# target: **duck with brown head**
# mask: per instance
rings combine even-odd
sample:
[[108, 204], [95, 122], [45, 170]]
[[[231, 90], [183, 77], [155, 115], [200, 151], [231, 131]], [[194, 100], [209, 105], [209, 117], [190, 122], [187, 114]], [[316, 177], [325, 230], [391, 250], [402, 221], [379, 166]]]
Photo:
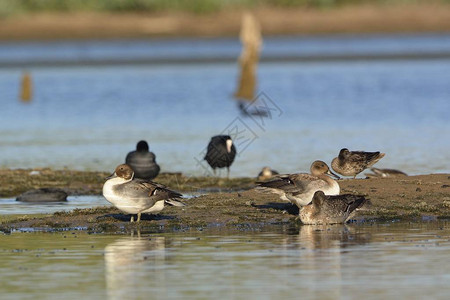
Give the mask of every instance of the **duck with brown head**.
[[323, 191], [316, 191], [310, 204], [300, 209], [299, 215], [303, 224], [317, 224], [315, 225], [345, 223], [349, 218], [353, 211], [362, 206], [367, 200], [362, 195], [352, 195], [348, 194], [331, 196], [326, 196]]
[[[131, 167], [126, 164], [123, 164], [116, 167], [115, 171], [106, 181], [103, 186], [103, 196], [118, 209], [129, 214], [137, 214], [137, 222], [140, 221], [142, 213], [155, 213], [161, 211], [165, 204], [176, 206], [184, 206], [184, 204], [178, 200], [182, 195], [169, 189], [165, 186], [157, 183], [136, 178], [134, 178], [134, 172]], [[134, 222], [133, 215], [130, 221]]]
[[303, 173], [276, 175], [273, 180], [265, 182], [258, 182], [258, 189], [268, 191], [280, 195], [280, 200], [289, 201], [300, 207], [307, 205], [310, 203], [314, 194], [318, 190], [322, 190], [328, 195], [338, 195], [340, 191], [340, 188], [337, 182], [328, 175], [338, 178], [338, 176], [331, 172], [328, 166], [324, 161], [317, 160], [312, 163], [310, 170], [311, 174]]

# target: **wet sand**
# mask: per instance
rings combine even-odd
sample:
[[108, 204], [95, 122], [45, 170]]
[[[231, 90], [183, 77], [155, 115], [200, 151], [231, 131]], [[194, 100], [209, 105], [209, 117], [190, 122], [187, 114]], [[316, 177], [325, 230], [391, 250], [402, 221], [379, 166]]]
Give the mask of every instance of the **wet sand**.
[[[302, 224], [297, 216], [298, 210], [295, 206], [281, 201], [276, 195], [263, 193], [253, 190], [255, 178], [236, 178], [228, 179], [189, 177], [173, 174], [163, 174], [156, 180], [186, 194], [200, 194], [200, 196], [186, 199], [186, 208], [167, 207], [159, 215], [143, 215], [141, 224], [129, 223], [130, 216], [124, 214], [112, 207], [105, 207], [56, 213], [52, 215], [14, 216], [0, 216], [0, 230], [4, 232], [22, 228], [34, 228], [40, 230], [57, 230], [78, 228], [94, 232], [126, 232], [137, 229], [147, 232], [165, 232], [181, 230], [202, 230], [206, 228], [218, 228], [256, 230], [265, 226], [276, 224], [295, 226]], [[353, 219], [357, 222], [370, 222], [380, 220], [408, 220], [413, 221], [432, 220], [438, 218], [450, 218], [450, 174], [433, 174], [394, 178], [348, 179], [340, 180], [341, 193], [363, 194], [369, 199], [371, 203], [358, 211]], [[41, 169], [38, 174], [30, 175], [31, 170], [0, 170], [0, 197], [13, 197], [30, 188], [47, 187], [60, 187], [72, 195], [87, 194], [100, 195], [105, 176], [110, 175], [102, 172], [54, 171], [49, 169]]]
[[[94, 12], [64, 13], [43, 13], [16, 15], [8, 17], [0, 18], [0, 40], [90, 39], [166, 37], [178, 37], [195, 36], [199, 37], [238, 36], [241, 25], [242, 11], [234, 10], [226, 10], [220, 12], [205, 14], [197, 14], [178, 12], [156, 13], [122, 13], [118, 14]], [[261, 23], [263, 35], [351, 33], [367, 33], [444, 32], [450, 31], [450, 5], [434, 3], [426, 4], [392, 5], [366, 5], [337, 7], [332, 9], [261, 7], [252, 11]]]

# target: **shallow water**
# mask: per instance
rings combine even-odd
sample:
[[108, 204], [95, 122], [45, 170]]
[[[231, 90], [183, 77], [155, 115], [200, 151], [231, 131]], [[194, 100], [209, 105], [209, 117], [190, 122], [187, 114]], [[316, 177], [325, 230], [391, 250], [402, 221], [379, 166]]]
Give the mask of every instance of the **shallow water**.
[[[0, 167], [15, 168], [45, 167], [112, 171], [135, 146], [138, 140], [147, 139], [163, 171], [180, 171], [188, 175], [204, 175], [209, 170], [203, 160], [204, 150], [211, 136], [224, 132], [233, 135], [239, 153], [231, 169], [231, 176], [255, 176], [265, 164], [281, 172], [307, 171], [312, 161], [318, 159], [328, 162], [344, 147], [355, 150], [382, 151], [388, 154], [376, 166], [396, 168], [413, 175], [449, 171], [450, 123], [448, 119], [450, 87], [450, 59], [403, 60], [303, 61], [281, 62], [288, 55], [368, 53], [372, 55], [391, 53], [450, 52], [450, 35], [411, 35], [410, 36], [340, 37], [311, 38], [293, 37], [266, 39], [263, 55], [281, 58], [279, 62], [261, 63], [258, 70], [259, 90], [274, 112], [270, 119], [249, 119], [241, 115], [232, 97], [237, 81], [237, 63], [152, 64], [91, 66], [87, 63], [78, 67], [30, 67], [34, 86], [34, 98], [30, 105], [18, 102], [19, 81], [23, 68], [8, 67], [0, 69], [0, 101], [3, 113], [0, 119]], [[188, 58], [231, 55], [238, 56], [239, 41], [227, 39], [197, 41], [187, 40], [89, 42], [67, 42], [59, 44], [19, 43], [0, 45], [0, 60], [19, 62], [21, 58], [33, 61], [51, 58], [55, 60], [100, 59], [108, 56], [117, 60], [145, 56], [160, 59], [165, 55]]]
[[13, 233], [9, 235], [0, 235], [0, 266], [3, 276], [0, 286], [3, 299], [54, 298], [64, 293], [66, 299], [75, 299], [80, 297], [118, 299], [140, 299], [144, 298], [161, 299], [185, 298], [194, 299], [230, 298], [239, 299], [310, 298], [325, 299], [348, 298], [352, 299], [388, 297], [446, 299], [449, 293], [450, 265], [446, 263], [450, 249], [450, 227], [447, 221], [419, 223], [368, 223], [321, 227], [311, 226], [302, 226], [298, 229], [277, 227], [269, 227], [257, 232], [247, 231], [215, 231], [211, 230], [164, 234], [146, 234], [127, 236], [88, 234], [84, 232], [32, 233]]
[[[66, 202], [22, 202], [18, 201], [14, 198], [0, 198], [0, 211], [2, 215], [38, 214], [49, 214], [62, 211], [70, 211], [76, 209], [84, 209], [102, 206], [109, 206], [113, 205], [102, 196], [92, 195], [80, 195], [78, 196], [68, 196]], [[183, 198], [186, 199], [203, 195], [207, 191], [197, 191], [199, 192], [183, 193]]]

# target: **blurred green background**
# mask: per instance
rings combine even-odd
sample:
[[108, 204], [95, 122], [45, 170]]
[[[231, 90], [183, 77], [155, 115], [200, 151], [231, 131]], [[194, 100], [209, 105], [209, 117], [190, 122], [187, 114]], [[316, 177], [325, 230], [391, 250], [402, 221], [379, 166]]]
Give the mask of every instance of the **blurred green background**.
[[200, 14], [205, 13], [217, 12], [226, 9], [235, 9], [265, 7], [291, 7], [314, 8], [332, 8], [347, 5], [393, 5], [426, 4], [434, 3], [441, 4], [449, 4], [450, 0], [224, 0], [116, 0], [14, 0], [0, 0], [0, 15], [3, 16], [32, 12], [66, 12], [89, 11], [112, 12], [155, 12], [178, 11], [196, 13]]

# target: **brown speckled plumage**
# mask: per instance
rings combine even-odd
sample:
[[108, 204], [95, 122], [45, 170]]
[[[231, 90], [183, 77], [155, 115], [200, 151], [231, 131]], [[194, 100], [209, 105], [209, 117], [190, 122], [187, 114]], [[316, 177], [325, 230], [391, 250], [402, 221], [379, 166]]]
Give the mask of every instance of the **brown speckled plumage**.
[[272, 180], [264, 182], [258, 182], [259, 185], [258, 190], [268, 191], [280, 195], [280, 199], [291, 202], [299, 207], [306, 205], [311, 202], [311, 200], [315, 191], [320, 190], [324, 191], [328, 195], [338, 195], [340, 191], [338, 183], [327, 175], [330, 175], [339, 178], [338, 176], [331, 172], [328, 166], [325, 162], [317, 160], [313, 162], [310, 168], [311, 174], [301, 173], [276, 175]]
[[317, 191], [314, 195], [311, 203], [308, 205], [300, 209], [299, 215], [303, 224], [328, 224], [345, 223], [353, 211], [363, 205], [367, 201], [364, 196], [347, 194], [334, 196], [327, 196], [321, 191]]
[[346, 147], [340, 150], [338, 157], [337, 157], [332, 160], [331, 166], [334, 171], [344, 176], [352, 176], [355, 178], [357, 174], [370, 167], [373, 165], [386, 155], [384, 153], [376, 152], [353, 151], [349, 151]]

